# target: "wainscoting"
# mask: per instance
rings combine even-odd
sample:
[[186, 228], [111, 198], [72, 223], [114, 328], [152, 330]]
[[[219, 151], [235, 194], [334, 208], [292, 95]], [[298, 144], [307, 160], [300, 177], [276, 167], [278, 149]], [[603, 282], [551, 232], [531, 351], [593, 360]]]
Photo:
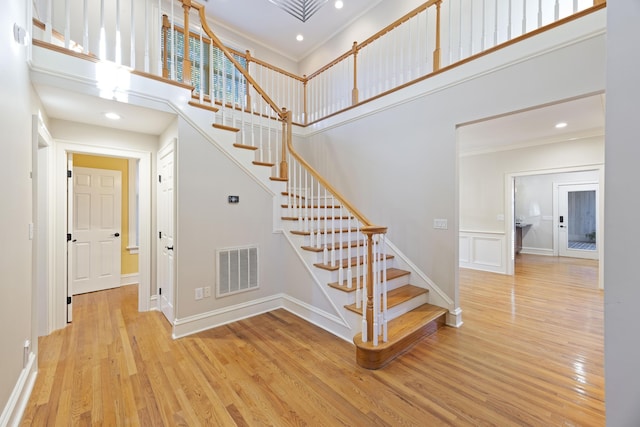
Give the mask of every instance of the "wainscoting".
[[466, 231], [459, 231], [459, 267], [493, 272], [507, 274], [507, 253], [504, 233], [496, 232]]

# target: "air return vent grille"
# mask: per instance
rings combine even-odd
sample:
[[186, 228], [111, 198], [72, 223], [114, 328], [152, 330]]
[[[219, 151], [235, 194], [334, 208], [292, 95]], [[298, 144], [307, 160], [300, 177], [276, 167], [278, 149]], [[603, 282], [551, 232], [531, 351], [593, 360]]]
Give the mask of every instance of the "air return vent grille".
[[230, 295], [259, 288], [258, 277], [258, 246], [251, 246], [249, 247], [244, 247], [221, 249], [217, 250], [217, 263], [218, 279], [216, 289], [216, 296], [218, 297]]

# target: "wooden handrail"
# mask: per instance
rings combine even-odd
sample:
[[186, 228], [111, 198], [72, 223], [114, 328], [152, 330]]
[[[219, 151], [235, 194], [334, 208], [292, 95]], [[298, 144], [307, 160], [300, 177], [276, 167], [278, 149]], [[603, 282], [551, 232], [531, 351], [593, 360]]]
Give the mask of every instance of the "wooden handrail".
[[197, 10], [202, 28], [215, 44], [233, 64], [235, 68], [241, 72], [245, 78], [278, 115], [283, 120], [283, 110], [277, 106], [273, 100], [269, 97], [248, 72], [235, 58], [229, 50], [217, 37], [210, 28], [207, 22], [204, 5], [193, 2], [191, 7]]
[[[291, 155], [314, 177], [349, 211], [364, 225], [363, 230], [367, 228], [371, 229], [384, 228], [379, 226], [374, 225], [371, 221], [358, 210], [333, 186], [323, 177], [303, 158], [298, 154], [293, 146], [292, 138], [288, 136], [287, 141], [288, 149]], [[284, 119], [287, 123], [288, 131], [290, 134], [292, 126], [291, 112], [287, 110]]]
[[[370, 44], [410, 19], [437, 3], [443, 0], [430, 0], [419, 6], [387, 26], [362, 42], [361, 43], [353, 42], [358, 51]], [[353, 54], [355, 50], [351, 49], [332, 61], [311, 74], [306, 78], [309, 80], [317, 76]]]

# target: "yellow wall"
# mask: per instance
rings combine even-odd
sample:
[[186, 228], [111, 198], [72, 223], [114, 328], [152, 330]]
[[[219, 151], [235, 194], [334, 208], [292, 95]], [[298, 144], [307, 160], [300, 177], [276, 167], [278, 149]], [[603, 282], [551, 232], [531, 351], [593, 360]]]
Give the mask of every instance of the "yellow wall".
[[73, 154], [73, 166], [122, 171], [122, 193], [121, 244], [121, 257], [122, 261], [121, 268], [121, 274], [127, 274], [138, 273], [138, 254], [130, 254], [127, 248], [129, 240], [129, 200], [128, 191], [129, 187], [128, 172], [128, 159], [106, 157], [78, 154]]

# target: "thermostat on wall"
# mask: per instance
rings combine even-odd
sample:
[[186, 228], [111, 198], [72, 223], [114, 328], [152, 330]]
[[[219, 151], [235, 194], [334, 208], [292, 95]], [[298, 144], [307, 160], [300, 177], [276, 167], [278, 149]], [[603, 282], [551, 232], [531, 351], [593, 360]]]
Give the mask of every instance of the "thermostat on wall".
[[239, 203], [239, 196], [234, 196], [230, 195], [229, 197], [228, 195], [228, 203]]

